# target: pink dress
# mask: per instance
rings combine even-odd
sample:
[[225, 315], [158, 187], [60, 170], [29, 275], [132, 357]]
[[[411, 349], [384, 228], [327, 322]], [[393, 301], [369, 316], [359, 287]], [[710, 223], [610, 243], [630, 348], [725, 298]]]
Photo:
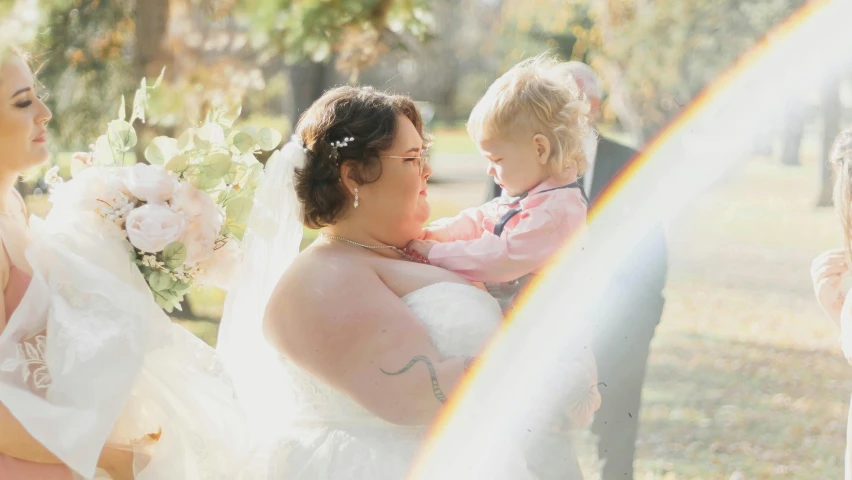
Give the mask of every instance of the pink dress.
[[[64, 465], [54, 464], [45, 464], [25, 461], [0, 453], [0, 480], [71, 480], [73, 476], [71, 470]], [[3, 327], [20, 303], [31, 281], [31, 277], [13, 264], [3, 243], [3, 251], [10, 265], [8, 282], [3, 293], [5, 305], [5, 314]]]

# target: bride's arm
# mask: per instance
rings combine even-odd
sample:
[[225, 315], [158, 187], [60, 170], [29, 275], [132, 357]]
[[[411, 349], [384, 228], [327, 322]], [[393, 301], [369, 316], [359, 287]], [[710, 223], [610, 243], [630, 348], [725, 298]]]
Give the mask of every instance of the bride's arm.
[[288, 274], [293, 280], [283, 279], [271, 299], [265, 320], [266, 333], [271, 342], [291, 360], [349, 396], [379, 417], [396, 424], [413, 425], [429, 424], [441, 408], [470, 363], [470, 358], [443, 358], [431, 343], [429, 334], [421, 323], [401, 300], [373, 273], [333, 272], [303, 272], [303, 276]]

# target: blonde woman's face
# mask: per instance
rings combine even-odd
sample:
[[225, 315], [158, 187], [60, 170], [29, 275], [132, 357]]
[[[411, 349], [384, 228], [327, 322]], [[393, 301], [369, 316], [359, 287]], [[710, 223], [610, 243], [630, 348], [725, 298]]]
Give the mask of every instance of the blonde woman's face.
[[0, 67], [0, 167], [19, 173], [46, 161], [49, 154], [46, 141], [46, 124], [51, 118], [51, 112], [36, 94], [34, 78], [27, 64], [19, 56], [11, 56]]

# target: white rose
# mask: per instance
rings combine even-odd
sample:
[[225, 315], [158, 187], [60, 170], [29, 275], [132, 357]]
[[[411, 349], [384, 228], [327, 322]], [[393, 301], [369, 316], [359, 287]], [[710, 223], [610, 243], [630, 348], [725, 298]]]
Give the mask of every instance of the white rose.
[[140, 200], [150, 203], [162, 204], [170, 199], [176, 187], [177, 181], [162, 167], [143, 164], [136, 164], [127, 171], [127, 187], [134, 196]]
[[201, 216], [188, 222], [181, 240], [187, 250], [186, 264], [191, 265], [195, 265], [208, 259], [213, 255], [215, 244], [221, 228], [213, 228], [204, 222], [200, 221]]
[[215, 250], [209, 259], [199, 264], [200, 272], [195, 278], [200, 285], [209, 286], [215, 286], [227, 290], [236, 270], [239, 265], [242, 258], [242, 251], [236, 240], [230, 239], [225, 245]]
[[126, 217], [126, 226], [129, 242], [141, 251], [155, 253], [162, 251], [169, 244], [179, 240], [184, 231], [186, 222], [182, 216], [163, 205], [147, 204], [131, 211]]

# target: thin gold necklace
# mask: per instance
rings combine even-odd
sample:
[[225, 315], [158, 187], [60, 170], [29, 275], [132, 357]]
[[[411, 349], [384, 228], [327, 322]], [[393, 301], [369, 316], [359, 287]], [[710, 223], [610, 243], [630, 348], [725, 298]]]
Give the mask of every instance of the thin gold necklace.
[[332, 240], [337, 240], [349, 243], [369, 250], [388, 249], [398, 254], [407, 260], [419, 263], [429, 263], [423, 259], [418, 258], [407, 253], [403, 250], [391, 245], [382, 245], [374, 246], [362, 244], [341, 236], [329, 235], [321, 231], [321, 235], [327, 239]]

